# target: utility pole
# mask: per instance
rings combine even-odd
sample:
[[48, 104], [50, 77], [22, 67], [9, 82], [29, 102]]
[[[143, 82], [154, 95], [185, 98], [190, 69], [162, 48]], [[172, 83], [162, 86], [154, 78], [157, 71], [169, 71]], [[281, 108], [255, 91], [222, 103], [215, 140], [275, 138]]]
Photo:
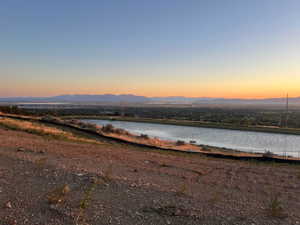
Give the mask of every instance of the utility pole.
[[285, 126], [288, 127], [288, 123], [289, 115], [288, 116], [289, 112], [289, 96], [287, 92], [286, 103], [286, 111], [285, 115], [286, 113], [285, 117], [286, 115], [285, 122]]

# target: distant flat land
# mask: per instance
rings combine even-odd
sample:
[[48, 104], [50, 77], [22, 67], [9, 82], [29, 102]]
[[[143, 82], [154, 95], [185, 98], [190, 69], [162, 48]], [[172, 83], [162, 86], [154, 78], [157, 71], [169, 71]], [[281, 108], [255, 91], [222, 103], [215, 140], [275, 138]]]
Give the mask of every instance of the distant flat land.
[[92, 104], [76, 104], [39, 104], [20, 104], [19, 107], [24, 111], [34, 115], [49, 114], [60, 116], [83, 118], [113, 118], [121, 120], [136, 121], [159, 123], [165, 123], [179, 125], [196, 126], [243, 130], [273, 132], [295, 134], [299, 134], [300, 126], [300, 109], [295, 105], [291, 104], [288, 112], [285, 111], [285, 105], [226, 105], [218, 104], [204, 105], [200, 104], [192, 105], [185, 105], [167, 104], [163, 105], [131, 104], [120, 103], [102, 105], [98, 103]]

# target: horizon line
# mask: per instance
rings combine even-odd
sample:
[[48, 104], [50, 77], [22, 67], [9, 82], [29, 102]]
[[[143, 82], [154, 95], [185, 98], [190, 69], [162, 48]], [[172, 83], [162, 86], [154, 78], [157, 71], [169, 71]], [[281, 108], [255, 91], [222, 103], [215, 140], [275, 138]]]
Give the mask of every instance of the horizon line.
[[[191, 98], [195, 99], [199, 98], [208, 99], [233, 99], [252, 100], [256, 100], [273, 99], [277, 99], [286, 98], [286, 94], [281, 97], [234, 97], [213, 97], [203, 96], [199, 97], [189, 96], [178, 95], [158, 96], [150, 96], [133, 94], [127, 93], [129, 94], [119, 94], [105, 93], [103, 94], [61, 94], [57, 95], [41, 96], [8, 96], [4, 97], [0, 96], [0, 100], [2, 98], [7, 98], [5, 99], [12, 98], [50, 98], [64, 96], [101, 96], [105, 95], [122, 96], [126, 95], [128, 96], [132, 96], [150, 98]], [[300, 96], [289, 96], [289, 99], [294, 98], [300, 98]]]

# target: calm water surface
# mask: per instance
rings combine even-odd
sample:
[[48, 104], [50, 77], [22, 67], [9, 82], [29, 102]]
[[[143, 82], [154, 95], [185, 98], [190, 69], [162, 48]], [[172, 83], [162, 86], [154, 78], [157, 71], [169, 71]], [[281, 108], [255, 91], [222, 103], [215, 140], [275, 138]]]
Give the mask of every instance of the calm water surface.
[[183, 140], [187, 142], [194, 140], [198, 144], [229, 148], [249, 152], [258, 152], [271, 151], [278, 154], [285, 154], [298, 157], [300, 153], [300, 135], [276, 134], [272, 133], [256, 132], [232, 130], [211, 128], [206, 128], [183, 126], [168, 125], [147, 123], [103, 120], [84, 120], [84, 121], [100, 125], [111, 124], [115, 127], [125, 129], [136, 134], [147, 134], [152, 137], [157, 137], [161, 139], [177, 141], [175, 140]]

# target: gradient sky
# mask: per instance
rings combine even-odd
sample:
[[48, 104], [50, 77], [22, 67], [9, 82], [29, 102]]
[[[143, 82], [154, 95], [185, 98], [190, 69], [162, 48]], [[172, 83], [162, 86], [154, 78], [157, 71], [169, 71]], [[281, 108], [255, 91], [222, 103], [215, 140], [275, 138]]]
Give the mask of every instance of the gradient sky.
[[294, 0], [105, 0], [2, 0], [0, 10], [0, 97], [17, 96], [49, 96], [63, 94], [133, 94], [151, 96], [235, 97], [250, 98], [283, 97], [288, 91], [291, 96], [300, 96], [300, 0]]

